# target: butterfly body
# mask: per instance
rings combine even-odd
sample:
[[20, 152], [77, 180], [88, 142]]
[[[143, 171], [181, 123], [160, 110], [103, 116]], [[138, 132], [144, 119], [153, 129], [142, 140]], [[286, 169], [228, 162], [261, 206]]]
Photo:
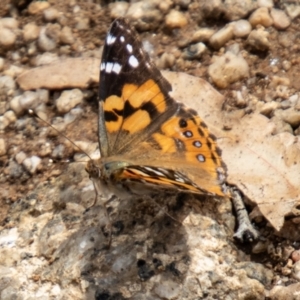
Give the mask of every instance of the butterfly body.
[[98, 123], [99, 145], [101, 156], [100, 160], [91, 160], [88, 164], [86, 169], [94, 183], [97, 193], [108, 199], [113, 195], [124, 198], [134, 195], [149, 195], [170, 190], [189, 192], [199, 194], [224, 195], [225, 167], [221, 159], [221, 155], [216, 143], [216, 139], [196, 112], [175, 101], [170, 95], [172, 87], [151, 62], [148, 56], [143, 50], [137, 35], [125, 19], [117, 19], [113, 23], [106, 37], [100, 69], [99, 100], [99, 118]]

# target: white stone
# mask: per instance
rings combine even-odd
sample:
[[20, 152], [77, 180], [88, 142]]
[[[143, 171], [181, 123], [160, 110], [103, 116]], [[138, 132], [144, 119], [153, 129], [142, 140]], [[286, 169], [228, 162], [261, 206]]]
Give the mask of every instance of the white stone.
[[240, 55], [236, 55], [230, 52], [226, 52], [223, 56], [218, 57], [214, 57], [214, 62], [209, 66], [208, 71], [209, 74], [214, 83], [220, 88], [226, 88], [228, 85], [241, 79], [249, 76], [249, 68], [248, 64], [244, 58]]
[[53, 7], [50, 7], [46, 9], [43, 12], [43, 14], [45, 21], [50, 22], [54, 21], [58, 18], [59, 14], [58, 10]]
[[272, 8], [270, 13], [273, 20], [274, 24], [273, 24], [276, 29], [282, 30], [287, 28], [291, 23], [291, 22], [289, 18], [284, 11], [277, 9]]
[[24, 111], [30, 109], [30, 108], [34, 108], [38, 103], [38, 96], [36, 92], [31, 91], [27, 91], [20, 95], [19, 102], [19, 103], [21, 107]]
[[23, 161], [23, 165], [27, 170], [29, 172], [32, 174], [34, 174], [38, 169], [41, 163], [41, 158], [37, 156], [34, 156], [27, 158]]
[[37, 96], [39, 100], [39, 103], [43, 104], [41, 103], [44, 103], [45, 104], [49, 102], [49, 90], [43, 89], [38, 89], [36, 92]]
[[58, 112], [62, 113], [66, 113], [68, 112], [77, 105], [81, 103], [83, 100], [83, 93], [78, 89], [72, 89], [74, 90], [66, 91], [62, 92], [61, 96], [56, 100], [56, 105]]
[[46, 32], [46, 28], [44, 27], [42, 27], [39, 34], [38, 41], [38, 45], [41, 50], [46, 51], [50, 51], [55, 49], [57, 44], [56, 45], [56, 41], [47, 36]]
[[214, 34], [213, 34], [209, 40], [210, 45], [214, 48], [217, 49], [221, 48], [223, 46], [230, 40], [233, 38], [233, 23], [227, 25], [218, 31]]
[[250, 23], [246, 20], [239, 20], [234, 23], [233, 29], [233, 33], [235, 37], [244, 37], [248, 36], [251, 31], [252, 27]]
[[16, 160], [18, 164], [22, 164], [24, 160], [25, 160], [27, 156], [26, 155], [23, 151], [20, 151], [20, 152], [16, 154], [15, 159]]

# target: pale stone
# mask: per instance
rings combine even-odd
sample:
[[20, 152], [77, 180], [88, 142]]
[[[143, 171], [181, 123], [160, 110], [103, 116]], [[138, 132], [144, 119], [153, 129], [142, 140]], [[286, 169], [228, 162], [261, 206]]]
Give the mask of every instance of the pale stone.
[[2, 156], [6, 154], [7, 150], [7, 148], [6, 143], [4, 139], [0, 138], [0, 156]]
[[83, 100], [83, 96], [82, 92], [78, 89], [72, 89], [74, 90], [66, 91], [62, 92], [61, 96], [56, 100], [56, 105], [58, 112], [62, 113], [66, 113], [68, 112], [77, 105], [81, 103]]
[[261, 25], [265, 27], [269, 27], [272, 26], [273, 22], [273, 21], [269, 13], [269, 11], [267, 7], [261, 7], [259, 8], [253, 12], [249, 18], [249, 21], [252, 26], [255, 27], [258, 25]]
[[273, 24], [276, 29], [283, 30], [290, 26], [291, 22], [289, 18], [284, 11], [277, 9], [272, 8], [270, 13], [273, 20], [274, 24]]
[[209, 41], [210, 44], [213, 48], [218, 49], [225, 45], [227, 42], [233, 38], [233, 24], [229, 24], [224, 27], [211, 36], [210, 40]]
[[168, 28], [173, 29], [177, 28], [181, 28], [187, 25], [188, 21], [186, 17], [182, 12], [175, 10], [171, 10], [167, 16], [165, 18], [165, 23]]
[[40, 32], [40, 28], [34, 23], [28, 23], [24, 26], [23, 31], [23, 37], [26, 42], [30, 42], [36, 40], [38, 37]]
[[241, 79], [249, 76], [249, 66], [245, 60], [242, 56], [238, 56], [230, 52], [226, 52], [223, 56], [214, 58], [214, 62], [208, 67], [208, 72], [211, 78], [216, 85], [221, 88], [226, 88], [228, 85]]

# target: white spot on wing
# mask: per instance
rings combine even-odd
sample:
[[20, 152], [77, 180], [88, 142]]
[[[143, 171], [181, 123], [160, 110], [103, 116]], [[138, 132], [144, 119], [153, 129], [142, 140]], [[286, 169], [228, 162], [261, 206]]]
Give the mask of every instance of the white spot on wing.
[[184, 183], [185, 182], [184, 179], [180, 178], [182, 177], [177, 177], [176, 175], [175, 180], [178, 182]]
[[139, 64], [138, 60], [137, 59], [134, 55], [131, 55], [129, 58], [128, 63], [129, 61], [130, 66], [133, 66], [131, 67], [136, 68]]
[[144, 169], [150, 172], [152, 172], [159, 176], [164, 177], [165, 177], [165, 175], [157, 170], [158, 169], [154, 169], [149, 167], [144, 167]]
[[106, 43], [109, 45], [113, 44], [115, 42], [116, 38], [117, 37], [110, 35], [112, 34], [108, 34], [106, 39]]
[[120, 39], [121, 42], [123, 43], [125, 40], [124, 36], [121, 36]]
[[100, 69], [102, 72], [105, 68], [105, 63], [103, 61], [100, 65]]
[[133, 47], [132, 49], [132, 45], [128, 44], [127, 43], [126, 48], [130, 54], [131, 52], [132, 54]]
[[113, 67], [113, 63], [109, 62], [105, 64], [107, 65], [106, 66], [105, 69], [106, 73], [111, 73]]
[[112, 69], [113, 72], [117, 74], [119, 74], [122, 68], [122, 66], [120, 64], [116, 63], [114, 63]]

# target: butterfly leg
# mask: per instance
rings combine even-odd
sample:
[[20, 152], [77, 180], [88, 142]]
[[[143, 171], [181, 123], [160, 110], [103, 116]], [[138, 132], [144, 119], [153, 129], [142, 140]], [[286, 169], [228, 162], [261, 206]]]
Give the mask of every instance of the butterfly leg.
[[244, 242], [252, 242], [257, 239], [259, 235], [258, 231], [254, 228], [249, 219], [249, 217], [243, 201], [242, 199], [241, 192], [235, 187], [230, 187], [230, 191], [233, 204], [236, 212], [238, 224], [238, 229], [234, 235], [234, 237]]

